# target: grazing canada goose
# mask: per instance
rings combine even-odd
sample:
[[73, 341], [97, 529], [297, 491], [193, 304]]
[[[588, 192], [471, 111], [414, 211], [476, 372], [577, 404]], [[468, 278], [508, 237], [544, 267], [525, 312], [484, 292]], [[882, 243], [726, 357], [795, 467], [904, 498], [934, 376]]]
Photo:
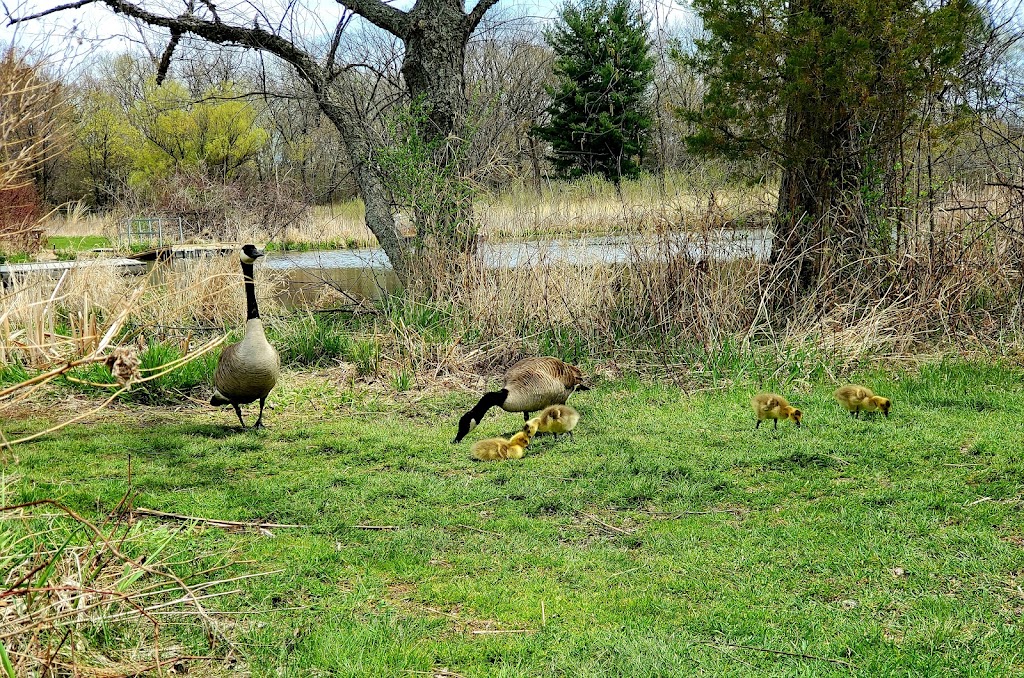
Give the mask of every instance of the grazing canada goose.
[[584, 384], [582, 372], [576, 367], [553, 357], [531, 357], [518, 361], [506, 371], [502, 390], [485, 393], [477, 404], [461, 417], [453, 443], [458, 443], [476, 426], [491, 407], [497, 406], [508, 412], [523, 412], [525, 421], [529, 421], [531, 413], [554, 404], [563, 404], [574, 391], [589, 390]]
[[525, 454], [525, 450], [532, 438], [537, 432], [536, 422], [531, 420], [524, 424], [523, 429], [515, 434], [508, 440], [501, 438], [492, 438], [479, 441], [472, 446], [472, 454], [474, 458], [485, 461], [511, 459], [521, 459]]
[[279, 374], [280, 362], [278, 353], [266, 338], [257, 305], [253, 276], [253, 263], [265, 254], [250, 243], [241, 248], [240, 257], [246, 300], [247, 318], [243, 340], [225, 348], [220, 356], [213, 380], [214, 391], [210, 404], [215, 406], [232, 405], [244, 430], [245, 427], [240, 406], [259, 400], [260, 412], [254, 428], [263, 428], [262, 417], [266, 398], [275, 385]]
[[757, 417], [755, 429], [759, 428], [761, 422], [766, 419], [774, 419], [774, 429], [778, 430], [778, 419], [791, 419], [798, 429], [801, 425], [802, 412], [798, 409], [789, 405], [788, 401], [781, 396], [773, 393], [763, 393], [754, 396], [751, 400], [751, 405]]
[[892, 405], [890, 399], [875, 395], [871, 389], [858, 385], [851, 384], [842, 387], [835, 391], [834, 396], [837, 401], [857, 419], [860, 411], [868, 412], [881, 411], [887, 418]]
[[553, 405], [546, 408], [536, 417], [529, 421], [536, 422], [538, 433], [553, 433], [557, 436], [568, 433], [570, 437], [574, 436], [572, 432], [580, 418], [579, 412], [568, 405]]

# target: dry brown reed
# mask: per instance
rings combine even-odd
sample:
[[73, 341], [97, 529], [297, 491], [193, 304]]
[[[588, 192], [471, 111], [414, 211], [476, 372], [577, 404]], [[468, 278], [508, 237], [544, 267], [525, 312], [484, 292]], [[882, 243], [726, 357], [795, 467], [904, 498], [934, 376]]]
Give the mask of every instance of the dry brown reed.
[[703, 211], [626, 211], [619, 222], [634, 234], [625, 239], [626, 256], [618, 263], [592, 264], [586, 261], [588, 249], [565, 240], [531, 248], [531, 255], [498, 262], [474, 259], [455, 276], [425, 266], [423, 288], [407, 296], [408, 316], [416, 316], [416, 306], [443, 308], [456, 327], [450, 347], [433, 347], [413, 322], [392, 323], [396, 346], [383, 350], [397, 370], [402, 360], [420, 375], [456, 373], [458, 359], [470, 362], [470, 369], [495, 372], [522, 355], [541, 350], [573, 359], [613, 359], [623, 364], [646, 365], [663, 376], [687, 373], [716, 358], [727, 344], [732, 352], [760, 353], [762, 364], [781, 363], [797, 347], [814, 351], [830, 370], [844, 371], [867, 361], [907, 360], [938, 345], [954, 350], [977, 347], [998, 351], [1019, 336], [1024, 318], [1024, 236], [1007, 216], [1022, 213], [1019, 194], [988, 189], [980, 191], [953, 190], [933, 213], [909, 213], [900, 224], [893, 223], [890, 245], [854, 256], [838, 248], [810, 250], [820, 255], [821, 275], [818, 286], [786, 314], [773, 313], [772, 300], [782, 272], [768, 261], [770, 233], [730, 228], [734, 217], [717, 201], [708, 201]]
[[[225, 570], [233, 564], [231, 554], [185, 554], [173, 547], [175, 532], [159, 525], [132, 522], [128, 494], [105, 520], [95, 524], [56, 501], [44, 500], [12, 505], [0, 500], [0, 652], [4, 675], [77, 675], [81, 676], [168, 675], [199, 669], [206, 675], [229, 671], [224, 658], [231, 656], [231, 642], [226, 633], [223, 602], [240, 592], [238, 581], [258, 575], [225, 576]], [[197, 628], [206, 639], [200, 656], [168, 638], [167, 624]], [[16, 478], [6, 475], [0, 484], [0, 496], [6, 497]], [[174, 572], [193, 572], [185, 579]]]

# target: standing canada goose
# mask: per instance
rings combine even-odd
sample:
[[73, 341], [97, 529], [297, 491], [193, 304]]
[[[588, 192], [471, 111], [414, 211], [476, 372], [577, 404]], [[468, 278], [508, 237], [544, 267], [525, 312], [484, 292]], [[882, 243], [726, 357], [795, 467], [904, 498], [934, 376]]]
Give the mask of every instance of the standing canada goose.
[[798, 409], [789, 405], [788, 401], [782, 396], [772, 393], [763, 393], [754, 396], [751, 400], [751, 405], [757, 417], [755, 429], [759, 428], [761, 422], [766, 419], [774, 419], [774, 430], [778, 430], [778, 419], [791, 419], [798, 429], [801, 425], [802, 412]]
[[576, 367], [553, 357], [531, 357], [518, 361], [506, 371], [502, 390], [485, 393], [477, 404], [461, 417], [453, 443], [458, 443], [476, 426], [491, 407], [497, 406], [508, 412], [523, 412], [525, 421], [530, 420], [530, 414], [553, 404], [563, 404], [574, 391], [589, 390], [583, 383], [583, 373]]
[[859, 411], [871, 412], [881, 411], [887, 418], [892, 405], [890, 399], [875, 395], [871, 389], [862, 386], [851, 384], [842, 387], [835, 391], [834, 398], [855, 418], [859, 418]]
[[508, 440], [501, 438], [492, 438], [479, 441], [472, 446], [472, 454], [474, 458], [484, 461], [511, 459], [521, 459], [525, 454], [525, 449], [529, 444], [532, 438], [537, 432], [537, 425], [535, 419], [525, 423], [522, 430], [518, 432]]
[[280, 367], [279, 355], [275, 348], [267, 341], [257, 305], [253, 276], [253, 263], [265, 254], [250, 243], [241, 248], [240, 257], [246, 299], [247, 317], [244, 336], [241, 341], [224, 349], [220, 356], [213, 380], [214, 391], [210, 404], [215, 406], [232, 405], [244, 430], [245, 426], [240, 406], [259, 400], [260, 412], [254, 428], [263, 428], [262, 417], [267, 396], [276, 384]]
[[573, 438], [573, 430], [580, 418], [579, 412], [568, 405], [553, 405], [546, 408], [536, 417], [529, 421], [536, 422], [538, 433], [553, 433], [557, 437], [562, 434], [568, 434]]

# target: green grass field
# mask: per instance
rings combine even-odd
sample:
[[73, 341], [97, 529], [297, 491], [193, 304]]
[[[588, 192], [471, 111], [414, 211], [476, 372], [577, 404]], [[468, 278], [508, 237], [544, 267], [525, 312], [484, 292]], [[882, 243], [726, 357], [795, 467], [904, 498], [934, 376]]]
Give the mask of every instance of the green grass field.
[[111, 242], [106, 236], [51, 236], [47, 238], [47, 244], [49, 248], [59, 250], [64, 250], [72, 252], [77, 252], [90, 250], [96, 248], [102, 248], [111, 247]]
[[[129, 452], [138, 506], [210, 518], [300, 523], [306, 528], [273, 530], [273, 536], [184, 527], [173, 544], [184, 552], [233, 552], [232, 573], [277, 572], [239, 583], [243, 593], [222, 599], [221, 609], [259, 610], [228, 625], [243, 663], [252, 675], [465, 676], [1018, 676], [1024, 673], [1024, 373], [1009, 367], [944, 363], [907, 373], [864, 373], [856, 379], [894, 400], [892, 417], [854, 421], [832, 401], [833, 383], [780, 391], [805, 412], [805, 428], [754, 429], [747, 385], [689, 395], [678, 388], [626, 379], [602, 384], [570, 401], [584, 414], [574, 440], [539, 437], [521, 462], [472, 462], [468, 450], [474, 439], [516, 430], [520, 416], [494, 412], [462, 445], [450, 445], [457, 415], [476, 400], [471, 394], [392, 399], [292, 374], [274, 395], [266, 432], [236, 432], [231, 410], [128, 406], [20, 449], [5, 471], [16, 476], [7, 503], [53, 496], [91, 517], [110, 511], [126, 491]], [[204, 635], [190, 626], [166, 630], [197, 656], [209, 652]], [[41, 429], [48, 417], [42, 412], [5, 425], [7, 435]]]

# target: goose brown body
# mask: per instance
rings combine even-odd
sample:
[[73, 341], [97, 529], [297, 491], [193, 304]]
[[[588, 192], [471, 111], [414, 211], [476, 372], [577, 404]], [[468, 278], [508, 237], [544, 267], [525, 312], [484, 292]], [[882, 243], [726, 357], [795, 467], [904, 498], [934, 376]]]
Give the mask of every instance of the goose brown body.
[[260, 319], [247, 321], [243, 340], [224, 349], [220, 357], [213, 379], [216, 393], [228, 403], [248, 404], [267, 397], [276, 384], [279, 375], [280, 365], [278, 353], [267, 340]]
[[552, 357], [530, 357], [519, 361], [510, 367], [504, 375], [503, 388], [498, 391], [486, 393], [474, 407], [461, 417], [454, 443], [461, 441], [481, 420], [489, 409], [496, 406], [508, 412], [523, 412], [525, 420], [529, 420], [532, 413], [553, 404], [564, 404], [571, 394], [576, 391], [589, 389], [584, 384], [583, 375], [579, 368]]
[[751, 400], [751, 406], [757, 418], [755, 428], [759, 428], [761, 422], [766, 419], [774, 419], [774, 428], [778, 429], [778, 419], [791, 419], [799, 429], [801, 425], [802, 413], [799, 409], [789, 405], [788, 401], [780, 395], [772, 393], [763, 393], [754, 396]]
[[835, 391], [834, 396], [839, 403], [857, 419], [861, 411], [868, 412], [881, 411], [887, 418], [892, 404], [890, 399], [876, 395], [870, 388], [854, 384], [850, 384], [841, 387]]
[[580, 418], [579, 412], [570, 406], [564, 405], [553, 405], [546, 408], [536, 417], [530, 421], [536, 422], [538, 433], [552, 433], [558, 435], [567, 433], [571, 435]]

